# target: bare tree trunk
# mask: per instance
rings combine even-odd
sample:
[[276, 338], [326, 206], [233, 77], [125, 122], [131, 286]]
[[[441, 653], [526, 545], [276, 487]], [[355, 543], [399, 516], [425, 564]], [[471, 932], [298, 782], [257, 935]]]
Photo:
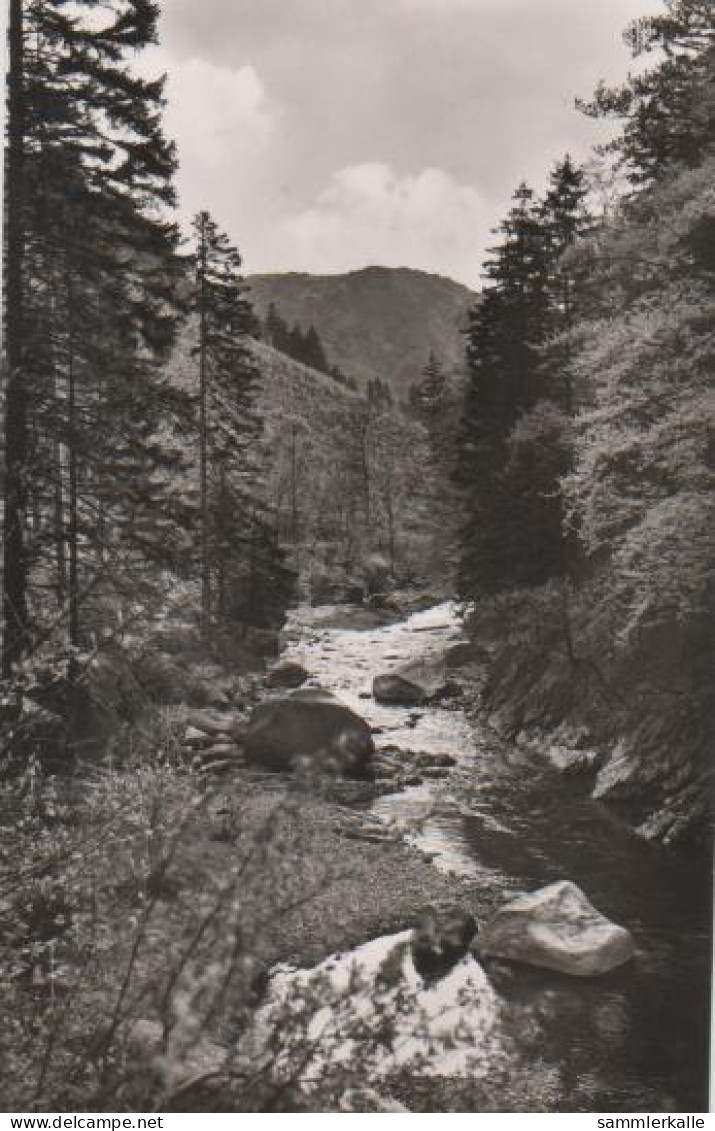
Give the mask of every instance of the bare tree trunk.
[[27, 604], [27, 583], [28, 567], [25, 543], [25, 522], [27, 505], [28, 435], [26, 374], [24, 370], [24, 342], [25, 324], [24, 291], [25, 231], [23, 202], [25, 154], [26, 110], [24, 78], [24, 34], [22, 0], [10, 0], [8, 43], [9, 49], [9, 66], [7, 84], [7, 141], [5, 155], [5, 204], [4, 227], [5, 356], [6, 366], [5, 415], [4, 549], [3, 558], [3, 638], [2, 673], [4, 678], [10, 678], [15, 665], [27, 650], [29, 642], [29, 616]]
[[68, 493], [68, 547], [69, 569], [69, 639], [71, 646], [79, 647], [80, 629], [79, 605], [80, 601], [79, 582], [79, 563], [78, 478], [77, 427], [77, 396], [73, 333], [73, 303], [72, 280], [68, 279], [69, 316], [69, 346], [67, 386], [68, 412], [67, 422], [68, 428], [68, 470], [69, 474]]
[[[571, 421], [575, 414], [575, 400], [573, 378], [571, 371], [572, 353], [571, 333], [575, 318], [575, 303], [572, 281], [566, 270], [562, 276], [563, 325], [560, 332], [565, 333], [565, 346], [561, 362], [564, 376], [564, 411]], [[562, 542], [561, 549], [562, 569], [564, 576], [578, 586], [579, 580], [580, 547], [576, 530], [564, 528], [564, 515], [562, 506]], [[573, 452], [569, 460], [569, 471], [572, 470]]]
[[203, 638], [207, 639], [209, 634], [211, 610], [211, 586], [209, 552], [208, 452], [207, 413], [208, 374], [207, 365], [207, 293], [206, 278], [208, 262], [207, 229], [208, 213], [200, 213], [199, 280], [200, 292], [199, 296], [200, 318], [199, 358], [200, 444], [200, 509], [201, 543], [201, 630]]
[[[216, 566], [216, 610], [218, 616], [222, 622], [226, 616], [227, 600], [227, 555], [225, 541], [220, 532]], [[219, 500], [220, 514], [225, 514], [229, 506], [227, 482], [225, 467], [221, 466], [219, 472], [218, 498]]]
[[[78, 449], [76, 369], [74, 351], [74, 305], [73, 282], [70, 267], [67, 280], [69, 333], [68, 339], [67, 387], [68, 499], [68, 524], [67, 528], [68, 548], [69, 641], [74, 650], [80, 646], [80, 581], [79, 576]], [[69, 708], [67, 722], [67, 748], [70, 753], [74, 753], [78, 737], [81, 705], [80, 683], [80, 668], [76, 653], [72, 652], [69, 659], [68, 674]]]
[[66, 553], [64, 485], [63, 479], [64, 471], [63, 463], [64, 459], [61, 441], [56, 441], [54, 445], [54, 458], [56, 479], [54, 489], [54, 530], [56, 561], [56, 579], [58, 607], [62, 608], [66, 602], [68, 587], [68, 575]]
[[372, 519], [371, 479], [369, 461], [368, 445], [370, 430], [370, 409], [368, 404], [361, 424], [360, 445], [360, 457], [363, 485], [363, 492], [365, 512], [366, 530], [369, 538], [371, 533]]
[[391, 574], [394, 578], [396, 565], [396, 529], [392, 477], [389, 471], [385, 487], [385, 502], [388, 524], [388, 548]]
[[298, 529], [299, 519], [298, 496], [297, 453], [297, 432], [296, 425], [293, 423], [291, 433], [291, 540], [295, 545], [298, 540]]

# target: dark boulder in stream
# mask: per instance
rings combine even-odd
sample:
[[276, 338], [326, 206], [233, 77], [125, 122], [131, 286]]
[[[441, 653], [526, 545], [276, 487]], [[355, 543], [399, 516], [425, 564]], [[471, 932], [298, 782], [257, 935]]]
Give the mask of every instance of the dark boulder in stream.
[[419, 918], [412, 936], [411, 947], [415, 968], [420, 975], [424, 976], [444, 974], [457, 962], [466, 955], [477, 930], [477, 924], [472, 914], [458, 907], [453, 907], [446, 910], [426, 909]]
[[391, 705], [411, 706], [420, 704], [425, 700], [424, 692], [419, 686], [397, 674], [377, 676], [373, 682], [373, 696], [379, 702]]
[[595, 909], [582, 891], [570, 881], [562, 881], [517, 898], [504, 906], [480, 934], [476, 946], [479, 956], [504, 958], [577, 976], [591, 976], [604, 974], [627, 962], [634, 956], [635, 948], [632, 937], [626, 929], [613, 923]]
[[389, 673], [377, 676], [373, 682], [373, 696], [379, 702], [391, 705], [416, 706], [436, 699], [448, 693], [454, 693], [454, 688], [441, 659], [425, 658], [400, 667]]
[[287, 660], [274, 665], [266, 674], [265, 681], [267, 686], [276, 689], [289, 689], [301, 687], [309, 678], [309, 672], [297, 661]]
[[241, 742], [246, 759], [269, 770], [284, 771], [298, 768], [332, 770], [356, 776], [367, 776], [374, 751], [374, 743], [369, 725], [358, 715], [341, 703], [322, 692], [314, 694], [298, 693], [291, 696], [269, 699], [255, 709], [246, 725], [236, 736]]

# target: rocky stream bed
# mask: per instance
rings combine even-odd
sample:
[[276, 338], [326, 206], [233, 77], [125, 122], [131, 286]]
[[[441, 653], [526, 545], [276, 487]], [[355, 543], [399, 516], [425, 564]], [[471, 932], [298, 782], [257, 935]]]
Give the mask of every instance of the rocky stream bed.
[[[301, 609], [290, 621], [285, 659], [300, 662], [310, 673], [309, 684], [327, 689], [369, 722], [375, 731], [378, 776], [383, 775], [383, 790], [363, 812], [359, 836], [378, 839], [382, 835], [403, 837], [422, 854], [426, 867], [454, 877], [455, 899], [460, 900], [460, 881], [468, 880], [471, 908], [481, 926], [494, 907], [523, 892], [568, 879], [578, 884], [603, 914], [629, 929], [637, 946], [634, 960], [601, 977], [577, 978], [524, 965], [467, 956], [438, 988], [425, 986], [420, 1009], [452, 1018], [467, 989], [478, 992], [464, 1016], [482, 1050], [482, 1071], [489, 1072], [488, 1042], [499, 1042], [503, 1018], [520, 1057], [531, 1055], [558, 1073], [562, 1086], [593, 1105], [572, 1110], [707, 1111], [710, 962], [709, 878], [705, 869], [630, 832], [577, 781], [561, 775], [531, 752], [504, 742], [468, 710], [468, 701], [458, 697], [421, 707], [383, 705], [371, 695], [373, 678], [416, 660], [437, 659], [462, 638], [456, 609], [446, 604], [379, 627], [351, 627], [336, 609]], [[355, 965], [367, 969], [402, 937], [390, 935], [331, 959], [330, 968], [338, 982]], [[442, 1076], [465, 1071], [464, 1059], [454, 1052], [426, 1069]]]
[[[320, 1045], [321, 1035], [367, 1029], [375, 1023], [375, 1005], [395, 1019], [395, 1052], [376, 1059], [371, 1078], [388, 1080], [388, 1092], [401, 1073], [427, 1092], [418, 1110], [466, 1110], [451, 1106], [453, 1089], [481, 1081], [489, 1110], [634, 1111], [707, 1111], [711, 927], [708, 871], [703, 863], [642, 839], [592, 796], [593, 780], [587, 765], [574, 774], [572, 760], [501, 738], [478, 709], [479, 653], [463, 639], [456, 607], [446, 603], [385, 624], [361, 610], [338, 607], [300, 608], [287, 624], [285, 652], [260, 693], [263, 715], [274, 696], [285, 705], [287, 688], [301, 682], [300, 702], [316, 703], [326, 692], [367, 722], [374, 736], [374, 781], [320, 786], [248, 765], [238, 772], [261, 810], [279, 789], [298, 789], [300, 821], [309, 834], [302, 869], [330, 863], [345, 878], [305, 904], [298, 918], [282, 917], [277, 929], [265, 1019], [296, 991], [303, 996], [313, 979], [336, 1004], [318, 1009], [306, 1036]], [[485, 928], [508, 902], [552, 885], [569, 899], [576, 886], [605, 917], [625, 951], [607, 973], [584, 977], [490, 956]], [[432, 907], [437, 924], [455, 912], [477, 925], [476, 941], [436, 977], [417, 973], [413, 931]], [[384, 702], [373, 693], [410, 667], [445, 684], [446, 692], [424, 702]], [[235, 769], [242, 742], [239, 722], [234, 746], [191, 732]], [[354, 1039], [337, 1037], [328, 1054], [334, 1065], [354, 1057]], [[534, 1108], [499, 1106], [521, 1093]], [[282, 718], [274, 729], [280, 754], [288, 723]], [[514, 1091], [503, 1082], [511, 1075], [523, 1078]]]

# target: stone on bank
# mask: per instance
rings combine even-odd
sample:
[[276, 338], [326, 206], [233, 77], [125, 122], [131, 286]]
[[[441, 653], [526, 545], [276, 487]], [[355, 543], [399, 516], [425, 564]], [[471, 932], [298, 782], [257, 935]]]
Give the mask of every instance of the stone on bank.
[[370, 726], [362, 718], [343, 704], [322, 692], [300, 693], [268, 699], [253, 711], [245, 727], [234, 733], [234, 739], [241, 743], [246, 759], [268, 770], [287, 771], [300, 768], [338, 771], [352, 775], [366, 775], [375, 749]]
[[584, 893], [571, 881], [561, 881], [515, 899], [503, 907], [479, 935], [476, 946], [479, 956], [503, 958], [578, 976], [592, 976], [604, 974], [629, 961], [635, 955], [635, 946], [629, 931], [605, 918], [589, 901]]

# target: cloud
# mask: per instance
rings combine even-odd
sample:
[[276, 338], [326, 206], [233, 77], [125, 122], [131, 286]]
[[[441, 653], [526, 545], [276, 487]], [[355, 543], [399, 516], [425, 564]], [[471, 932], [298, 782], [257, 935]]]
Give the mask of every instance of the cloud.
[[169, 72], [167, 132], [178, 140], [182, 167], [178, 181], [184, 216], [207, 207], [240, 247], [248, 270], [345, 270], [371, 261], [412, 264], [476, 282], [484, 249], [493, 243], [490, 229], [507, 210], [513, 190], [523, 178], [540, 190], [553, 163], [567, 151], [582, 161], [592, 146], [613, 136], [614, 124], [594, 121], [574, 112], [574, 95], [588, 96], [600, 78], [617, 83], [630, 64], [619, 32], [630, 19], [662, 3], [657, 0], [385, 0], [162, 0], [162, 68]]
[[265, 88], [255, 68], [249, 64], [234, 68], [213, 64], [197, 57], [173, 64], [168, 73], [167, 95], [168, 103], [166, 119], [168, 129], [179, 135], [179, 140], [189, 143], [194, 160], [198, 157], [211, 162], [222, 161], [226, 155], [222, 147], [227, 144], [262, 149], [274, 136], [277, 124], [276, 111], [269, 106]]
[[280, 145], [281, 109], [270, 97], [256, 68], [249, 63], [233, 66], [218, 64], [196, 57], [178, 60], [157, 49], [148, 54], [142, 68], [145, 73], [167, 73], [165, 124], [166, 135], [176, 141], [179, 155], [178, 183], [181, 213], [187, 219], [203, 208], [211, 211], [220, 225], [228, 229], [231, 236], [237, 238], [242, 233], [232, 231], [236, 218], [257, 213], [257, 204], [266, 194], [266, 184], [272, 176], [274, 155]]
[[452, 276], [473, 284], [478, 271], [478, 247], [489, 226], [482, 197], [473, 187], [460, 184], [439, 168], [427, 168], [416, 174], [399, 177], [386, 163], [370, 162], [345, 167], [335, 173], [311, 206], [283, 220], [279, 234], [281, 255], [312, 272], [336, 272], [377, 262], [389, 266], [411, 266]]

